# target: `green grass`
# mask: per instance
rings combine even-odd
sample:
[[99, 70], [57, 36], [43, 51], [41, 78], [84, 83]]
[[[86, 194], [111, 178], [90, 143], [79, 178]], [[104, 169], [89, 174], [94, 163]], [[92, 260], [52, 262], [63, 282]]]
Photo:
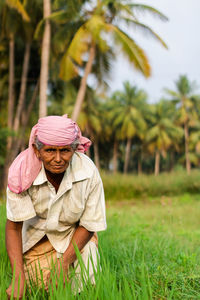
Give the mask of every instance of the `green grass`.
[[[73, 296], [69, 288], [64, 289], [61, 284], [55, 292], [48, 295], [41, 291], [33, 290], [32, 295], [28, 295], [25, 299], [92, 299], [104, 300], [131, 299], [200, 299], [200, 231], [199, 222], [200, 202], [188, 195], [185, 196], [156, 198], [156, 200], [148, 203], [140, 201], [136, 204], [130, 200], [126, 202], [119, 202], [114, 205], [112, 201], [107, 203], [107, 211], [108, 227], [107, 231], [100, 233], [99, 238], [101, 257], [102, 272], [97, 275], [97, 283], [96, 288], [89, 286], [84, 288], [83, 292], [78, 296]], [[1, 229], [0, 282], [0, 300], [6, 299], [5, 290], [9, 284], [11, 276], [10, 269], [6, 253], [3, 233], [5, 224], [5, 204], [0, 206]]]
[[137, 199], [140, 200], [145, 199], [149, 199], [149, 197], [156, 197], [177, 195], [188, 194], [200, 194], [200, 170], [193, 170], [189, 176], [184, 170], [168, 173], [162, 173], [158, 176], [150, 175], [129, 175], [117, 174], [115, 175], [103, 172], [102, 175], [106, 197], [108, 199], [113, 201]]
[[119, 281], [125, 276], [127, 282], [134, 284], [136, 299], [196, 299], [200, 298], [200, 268], [199, 264], [200, 254], [199, 241], [200, 237], [199, 220], [199, 216], [200, 202], [192, 201], [182, 204], [178, 203], [174, 204], [173, 199], [165, 199], [165, 203], [162, 198], [162, 202], [153, 205], [149, 204], [123, 205], [123, 201], [115, 207], [111, 206], [108, 210], [109, 227], [104, 236], [102, 247], [106, 247], [107, 242], [112, 249], [112, 254], [106, 255], [110, 262], [111, 266], [117, 265], [117, 274]]

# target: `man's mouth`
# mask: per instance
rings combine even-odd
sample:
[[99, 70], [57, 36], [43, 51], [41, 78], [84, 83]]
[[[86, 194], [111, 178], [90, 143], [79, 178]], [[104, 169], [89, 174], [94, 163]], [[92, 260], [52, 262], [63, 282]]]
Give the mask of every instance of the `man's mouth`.
[[54, 165], [51, 167], [58, 168], [63, 168], [65, 166], [63, 165]]

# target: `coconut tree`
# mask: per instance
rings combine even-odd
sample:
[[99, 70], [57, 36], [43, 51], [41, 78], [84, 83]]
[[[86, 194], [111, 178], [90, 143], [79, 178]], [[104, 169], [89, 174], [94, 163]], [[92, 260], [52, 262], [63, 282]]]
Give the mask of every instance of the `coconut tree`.
[[166, 89], [167, 94], [170, 95], [172, 100], [176, 103], [177, 113], [177, 123], [183, 126], [184, 131], [185, 147], [185, 156], [186, 168], [188, 175], [190, 172], [191, 168], [191, 164], [189, 152], [189, 144], [190, 134], [189, 129], [195, 125], [198, 119], [198, 117], [197, 102], [195, 101], [196, 97], [194, 94], [196, 87], [195, 83], [190, 81], [189, 80], [186, 75], [180, 75], [177, 81], [175, 82], [176, 90], [174, 90]]
[[173, 116], [174, 112], [174, 104], [168, 101], [162, 100], [156, 104], [151, 106], [152, 108], [152, 112], [151, 125], [149, 129], [147, 130], [145, 139], [147, 144], [147, 148], [150, 152], [155, 154], [155, 166], [154, 171], [155, 175], [158, 175], [160, 171], [160, 156], [165, 157], [168, 149], [175, 143], [178, 143], [182, 137], [183, 133], [182, 129], [178, 126], [174, 124]]
[[190, 131], [189, 144], [189, 156], [191, 163], [192, 163], [197, 166], [198, 165], [199, 167], [200, 163], [200, 96], [198, 95], [194, 97], [193, 98], [193, 102], [195, 103], [195, 107], [198, 117], [195, 121]]
[[113, 125], [116, 129], [120, 127], [119, 134], [121, 140], [126, 140], [126, 145], [124, 165], [124, 173], [127, 173], [128, 169], [129, 159], [131, 150], [131, 146], [133, 138], [136, 137], [143, 138], [146, 127], [146, 122], [144, 116], [145, 107], [146, 103], [146, 99], [147, 97], [145, 92], [139, 89], [135, 86], [131, 86], [130, 82], [124, 82], [123, 87], [123, 92], [118, 92], [115, 96], [119, 104], [113, 109]]
[[189, 147], [189, 156], [191, 163], [192, 163], [197, 166], [199, 166], [200, 162], [200, 123], [196, 128], [196, 130], [190, 134]]
[[107, 117], [107, 121], [109, 124], [110, 131], [108, 131], [108, 134], [109, 138], [113, 144], [113, 157], [112, 161], [113, 167], [113, 173], [116, 173], [118, 169], [118, 160], [119, 152], [118, 150], [121, 139], [121, 125], [123, 125], [119, 122], [115, 123], [115, 119], [121, 114], [122, 110], [122, 104], [121, 93], [118, 91], [113, 93], [111, 97], [106, 100], [106, 107]]
[[[81, 23], [74, 35], [65, 52], [61, 62], [60, 77], [65, 80], [69, 80], [78, 75], [83, 74], [80, 84], [72, 117], [75, 121], [77, 119], [84, 99], [86, 89], [87, 79], [92, 70], [93, 64], [96, 57], [97, 49], [100, 49], [104, 53], [112, 47], [116, 51], [117, 48], [121, 50], [128, 59], [131, 66], [133, 66], [145, 76], [150, 76], [150, 66], [147, 57], [142, 48], [138, 46], [134, 39], [128, 35], [125, 31], [120, 28], [117, 24], [123, 24], [123, 23], [137, 27], [148, 33], [159, 41], [164, 46], [166, 46], [162, 39], [150, 28], [142, 23], [139, 22], [136, 13], [138, 10], [147, 11], [156, 16], [158, 16], [163, 20], [167, 19], [164, 15], [157, 10], [147, 5], [131, 4], [127, 1], [112, 1], [100, 0], [102, 1], [93, 2], [90, 8], [86, 6], [81, 10], [80, 15]], [[65, 16], [66, 12], [64, 11], [52, 15], [51, 19], [55, 21], [63, 19], [62, 16]], [[84, 65], [85, 57], [88, 57], [86, 62]]]

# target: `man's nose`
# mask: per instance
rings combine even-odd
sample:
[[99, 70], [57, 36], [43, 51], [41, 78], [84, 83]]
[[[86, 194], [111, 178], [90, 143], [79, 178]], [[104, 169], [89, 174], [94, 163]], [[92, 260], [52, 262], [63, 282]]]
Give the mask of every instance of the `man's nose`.
[[55, 160], [56, 162], [60, 162], [61, 160], [61, 154], [59, 150], [57, 152], [56, 150], [55, 156]]

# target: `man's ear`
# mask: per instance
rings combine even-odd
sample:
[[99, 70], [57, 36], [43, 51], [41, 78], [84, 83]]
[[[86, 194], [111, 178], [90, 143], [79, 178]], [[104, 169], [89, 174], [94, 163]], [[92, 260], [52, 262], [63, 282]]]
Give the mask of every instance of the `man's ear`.
[[38, 149], [36, 148], [35, 144], [32, 144], [34, 151], [35, 154], [38, 159], [40, 159], [40, 153]]

